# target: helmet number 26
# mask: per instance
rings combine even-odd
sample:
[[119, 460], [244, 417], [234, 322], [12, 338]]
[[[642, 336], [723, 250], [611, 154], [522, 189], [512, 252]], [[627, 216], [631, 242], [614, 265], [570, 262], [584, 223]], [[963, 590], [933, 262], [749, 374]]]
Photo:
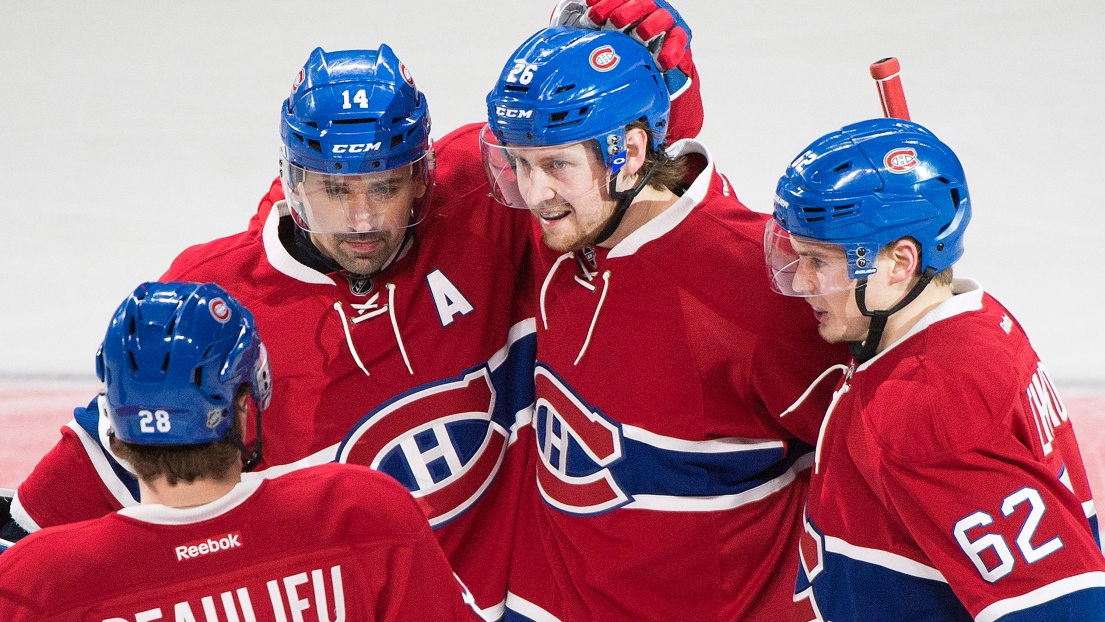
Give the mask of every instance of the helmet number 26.
[[537, 65], [529, 64], [523, 61], [516, 61], [516, 64], [506, 77], [507, 82], [515, 83], [516, 82], [523, 85], [529, 84], [533, 78], [533, 73], [537, 70]]
[[365, 89], [358, 89], [350, 101], [350, 90], [343, 90], [343, 109], [351, 109], [354, 103], [363, 109], [369, 108], [367, 94]]
[[147, 410], [143, 410], [139, 412], [141, 432], [146, 433], [150, 433], [159, 432], [166, 433], [171, 430], [171, 420], [168, 412], [164, 410], [158, 410], [154, 412]]

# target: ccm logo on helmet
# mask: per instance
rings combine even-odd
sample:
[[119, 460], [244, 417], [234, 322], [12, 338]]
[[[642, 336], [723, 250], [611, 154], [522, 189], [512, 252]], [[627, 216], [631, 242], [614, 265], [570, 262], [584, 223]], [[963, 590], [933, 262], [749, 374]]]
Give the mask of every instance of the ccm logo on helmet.
[[240, 532], [232, 532], [218, 539], [209, 538], [182, 545], [175, 547], [175, 551], [178, 561], [183, 561], [187, 559], [192, 559], [213, 553], [242, 547]]
[[501, 106], [496, 106], [496, 115], [507, 118], [511, 118], [524, 119], [533, 117], [533, 110], [527, 110], [513, 109]]
[[349, 153], [353, 154], [357, 153], [361, 153], [369, 151], [378, 151], [381, 147], [382, 142], [377, 142], [375, 143], [351, 144], [335, 144], [332, 148], [332, 153], [338, 154], [345, 153]]
[[614, 68], [618, 64], [620, 57], [610, 45], [605, 45], [594, 50], [589, 57], [589, 64], [596, 70], [602, 72], [608, 71]]
[[916, 167], [919, 163], [915, 149], [902, 147], [892, 150], [885, 155], [883, 161], [885, 166], [891, 173], [900, 174], [908, 172]]
[[209, 304], [209, 309], [214, 319], [220, 323], [225, 323], [231, 318], [231, 310], [222, 298], [216, 297], [211, 300]]

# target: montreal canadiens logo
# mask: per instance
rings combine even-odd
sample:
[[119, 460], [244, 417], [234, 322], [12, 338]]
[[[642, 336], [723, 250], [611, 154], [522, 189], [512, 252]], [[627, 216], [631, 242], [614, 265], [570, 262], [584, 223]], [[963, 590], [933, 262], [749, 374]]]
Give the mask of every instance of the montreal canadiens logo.
[[904, 147], [892, 150], [885, 155], [883, 161], [885, 166], [891, 173], [900, 174], [908, 172], [915, 168], [919, 163], [916, 150], [912, 148]]
[[581, 398], [553, 371], [539, 364], [535, 370], [536, 403], [533, 423], [538, 452], [537, 482], [541, 495], [547, 503], [565, 513], [584, 516], [603, 513], [624, 506], [632, 500], [614, 478], [611, 468], [624, 459], [620, 426]]
[[211, 300], [209, 304], [209, 309], [214, 319], [220, 323], [225, 323], [231, 318], [231, 310], [223, 299], [218, 297]]
[[363, 418], [347, 436], [338, 449], [336, 461], [367, 466], [388, 474], [408, 488], [427, 517], [432, 527], [438, 527], [461, 515], [477, 501], [494, 479], [505, 453], [508, 431], [492, 419], [496, 400], [496, 391], [486, 366], [481, 366], [457, 379], [422, 387], [383, 405]]
[[590, 65], [596, 70], [602, 72], [612, 70], [620, 62], [620, 57], [610, 45], [605, 45], [596, 49], [590, 54], [589, 61]]
[[402, 76], [406, 83], [412, 87], [415, 87], [415, 83], [413, 77], [406, 66], [401, 63], [400, 66], [400, 71]]
[[305, 74], [304, 69], [301, 68], [293, 82], [291, 90], [293, 93], [296, 92], [299, 87], [303, 82], [305, 78]]

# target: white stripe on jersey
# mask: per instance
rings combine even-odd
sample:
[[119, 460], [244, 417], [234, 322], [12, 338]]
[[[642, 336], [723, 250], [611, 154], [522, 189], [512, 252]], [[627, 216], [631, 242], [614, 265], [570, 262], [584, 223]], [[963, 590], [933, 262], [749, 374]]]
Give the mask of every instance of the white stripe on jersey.
[[883, 567], [904, 574], [920, 578], [947, 583], [943, 575], [936, 569], [903, 556], [876, 549], [863, 547], [851, 544], [839, 538], [825, 535], [825, 551], [842, 555], [849, 558]]
[[1105, 588], [1105, 572], [1095, 571], [1062, 579], [1019, 596], [995, 602], [984, 609], [975, 617], [976, 622], [992, 622], [1010, 613], [1024, 610], [1073, 593], [1084, 589], [1095, 588]]

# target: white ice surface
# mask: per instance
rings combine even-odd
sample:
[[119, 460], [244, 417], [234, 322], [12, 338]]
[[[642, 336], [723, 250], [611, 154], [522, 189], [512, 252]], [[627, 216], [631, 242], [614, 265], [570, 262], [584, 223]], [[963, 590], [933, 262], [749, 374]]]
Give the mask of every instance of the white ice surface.
[[[111, 2], [7, 0], [0, 16], [0, 205], [4, 215], [0, 259], [0, 375], [92, 375], [94, 352], [114, 307], [139, 281], [157, 278], [183, 247], [241, 230], [277, 171], [278, 109], [298, 69], [315, 45], [333, 49], [391, 44], [428, 96], [438, 137], [460, 124], [484, 118], [483, 98], [516, 44], [544, 25], [553, 2], [544, 0], [274, 1]], [[702, 136], [748, 206], [769, 210], [774, 184], [790, 159], [815, 137], [846, 123], [881, 114], [867, 65], [883, 56], [899, 56], [912, 115], [957, 149], [968, 173], [975, 213], [959, 274], [976, 278], [1017, 314], [1055, 378], [1064, 383], [1105, 383], [1105, 331], [1099, 321], [1105, 285], [1099, 255], [1105, 244], [1102, 156], [1105, 134], [1105, 1], [931, 0], [924, 2], [675, 0], [694, 30], [695, 56], [702, 74], [707, 120]]]

